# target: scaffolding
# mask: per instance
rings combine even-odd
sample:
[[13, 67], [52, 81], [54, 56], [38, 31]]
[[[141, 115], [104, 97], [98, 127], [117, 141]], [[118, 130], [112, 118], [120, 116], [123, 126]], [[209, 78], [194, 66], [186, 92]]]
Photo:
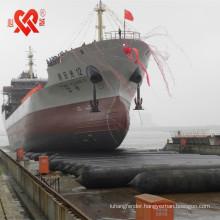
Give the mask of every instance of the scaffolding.
[[51, 172], [48, 174], [41, 174], [38, 172], [37, 176], [39, 179], [50, 187], [57, 192], [60, 193], [60, 176], [57, 174], [53, 172]]

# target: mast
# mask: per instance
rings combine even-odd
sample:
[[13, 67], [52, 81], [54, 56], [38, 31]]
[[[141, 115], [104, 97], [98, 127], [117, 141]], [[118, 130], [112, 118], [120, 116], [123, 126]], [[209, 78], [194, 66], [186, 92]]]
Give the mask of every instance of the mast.
[[101, 0], [100, 0], [99, 4], [97, 6], [94, 10], [97, 12], [98, 16], [98, 25], [96, 27], [98, 30], [98, 41], [104, 40], [103, 39], [103, 30], [105, 27], [103, 26], [103, 22], [102, 15], [104, 11], [105, 13], [106, 9], [104, 7], [104, 5], [103, 5]]
[[34, 65], [33, 60], [33, 55], [32, 50], [30, 45], [29, 48], [29, 52], [28, 57], [29, 61], [28, 66], [29, 64], [29, 74], [31, 79], [33, 79], [33, 63]]

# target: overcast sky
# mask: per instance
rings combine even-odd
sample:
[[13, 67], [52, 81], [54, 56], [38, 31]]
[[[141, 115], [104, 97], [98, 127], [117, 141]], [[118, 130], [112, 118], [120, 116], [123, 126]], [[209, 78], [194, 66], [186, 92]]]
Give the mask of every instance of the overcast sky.
[[[170, 88], [171, 94], [170, 98], [167, 92], [161, 74], [155, 63], [153, 58], [150, 59], [148, 70], [152, 87], [148, 88], [146, 81], [142, 85], [141, 92], [144, 102], [143, 106], [146, 109], [140, 113], [146, 126], [151, 119], [157, 126], [179, 126], [220, 125], [220, 102], [219, 98], [220, 90], [220, 28], [219, 24], [220, 18], [220, 1], [177, 1], [121, 0], [103, 0], [111, 10], [116, 12], [123, 21], [124, 9], [131, 11], [134, 17], [134, 21], [129, 23], [144, 36], [153, 29], [158, 26], [163, 26], [162, 33], [166, 29], [171, 37], [169, 38], [158, 36], [146, 39], [146, 43], [155, 46], [161, 51], [165, 51], [169, 54], [169, 58], [167, 62], [172, 71], [175, 81], [175, 86], [171, 79], [171, 74], [166, 73]], [[8, 0], [6, 1], [0, 0], [0, 69], [1, 79], [0, 83], [1, 91], [3, 86], [10, 85], [11, 78], [16, 77], [24, 70], [29, 68], [25, 65], [27, 63], [25, 50], [26, 52], [30, 44], [35, 49], [35, 73], [41, 77], [47, 77], [46, 64], [46, 59], [71, 46], [73, 48], [77, 46], [77, 40], [84, 40], [88, 43], [94, 40], [95, 32], [93, 22], [96, 22], [96, 15], [91, 14], [90, 17], [95, 19], [90, 24], [90, 28], [86, 36], [85, 32], [80, 38], [73, 42], [77, 31], [81, 28], [81, 24], [88, 16], [98, 1], [94, 0], [32, 0], [24, 1]], [[32, 8], [39, 12], [41, 8], [46, 10], [45, 23], [45, 27], [38, 27], [39, 34], [30, 33], [27, 37], [22, 33], [16, 34], [12, 32], [16, 29], [7, 27], [8, 18], [14, 18], [14, 13], [19, 9], [25, 12]], [[132, 123], [141, 123], [137, 112], [132, 111]], [[111, 30], [111, 26], [108, 26], [108, 22], [104, 20], [106, 27], [106, 31]], [[2, 124], [0, 121], [0, 129]]]

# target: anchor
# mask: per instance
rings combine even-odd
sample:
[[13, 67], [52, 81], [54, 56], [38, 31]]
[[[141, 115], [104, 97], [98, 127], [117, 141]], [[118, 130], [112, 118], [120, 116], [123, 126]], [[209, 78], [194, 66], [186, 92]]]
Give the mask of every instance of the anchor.
[[140, 98], [140, 84], [142, 80], [141, 71], [139, 65], [131, 76], [129, 80], [130, 81], [136, 84], [137, 84], [137, 98], [135, 98], [134, 103], [135, 101], [135, 105], [136, 105], [134, 110], [143, 110], [142, 105], [143, 100], [144, 99]]
[[89, 112], [100, 112], [98, 108], [98, 104], [99, 104], [98, 100], [96, 98], [96, 83], [93, 83], [93, 100], [90, 100], [91, 111]]
[[136, 105], [134, 110], [145, 110], [142, 108], [142, 104], [143, 100], [144, 99], [140, 98], [140, 86], [138, 82], [137, 84], [137, 98], [135, 98], [134, 103], [135, 101], [135, 105]]
[[86, 70], [86, 72], [90, 80], [93, 84], [93, 100], [90, 101], [91, 111], [89, 112], [100, 112], [98, 108], [98, 104], [99, 104], [98, 100], [96, 98], [96, 84], [101, 82], [102, 80], [102, 76], [100, 75], [100, 71], [96, 69], [96, 68], [92, 66], [88, 66]]

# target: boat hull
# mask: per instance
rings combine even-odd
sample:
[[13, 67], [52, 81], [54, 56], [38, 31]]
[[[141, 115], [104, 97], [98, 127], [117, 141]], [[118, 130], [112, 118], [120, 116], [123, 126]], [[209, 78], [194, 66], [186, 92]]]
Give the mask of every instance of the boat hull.
[[88, 102], [84, 102], [51, 108], [31, 113], [12, 126], [7, 131], [10, 145], [14, 150], [19, 146], [24, 146], [26, 151], [49, 151], [88, 150], [108, 150], [117, 148], [121, 143], [126, 135], [129, 127], [129, 111], [130, 105], [127, 101], [120, 97], [112, 97], [112, 98], [99, 99], [99, 106], [100, 112], [91, 112], [88, 106]]
[[[137, 89], [137, 84], [129, 80], [139, 67], [142, 79], [146, 75], [137, 62], [133, 62], [123, 51], [123, 45], [125, 43], [131, 47], [136, 48], [139, 52], [139, 59], [144, 65], [146, 69], [149, 58], [149, 50], [144, 42], [137, 40], [120, 40], [110, 40], [98, 42], [83, 46], [67, 52], [59, 58], [59, 62], [48, 68], [48, 82], [44, 88], [28, 97], [9, 118], [5, 117], [5, 112], [3, 112], [3, 119], [8, 136], [10, 146], [13, 150], [23, 146], [25, 151], [41, 151], [86, 150], [84, 149], [93, 150], [100, 149], [104, 150], [117, 148], [122, 142], [126, 135], [129, 128], [129, 116], [130, 104], [133, 99]], [[100, 112], [91, 112], [90, 102], [93, 98], [93, 84], [86, 69], [91, 66], [98, 70], [102, 77], [102, 81], [96, 84], [96, 97], [99, 103], [98, 108]]]
[[[90, 131], [86, 132], [69, 133], [47, 134], [26, 137], [19, 142], [15, 144], [13, 149], [15, 150], [17, 146], [21, 145], [18, 143], [25, 143], [25, 151], [34, 152], [56, 152], [79, 151], [95, 151], [93, 150], [102, 151], [110, 151], [116, 149], [122, 142], [127, 133], [128, 130], [120, 130], [116, 131], [102, 131], [94, 132]], [[118, 140], [116, 143], [114, 139]], [[114, 138], [113, 140], [112, 135]]]

